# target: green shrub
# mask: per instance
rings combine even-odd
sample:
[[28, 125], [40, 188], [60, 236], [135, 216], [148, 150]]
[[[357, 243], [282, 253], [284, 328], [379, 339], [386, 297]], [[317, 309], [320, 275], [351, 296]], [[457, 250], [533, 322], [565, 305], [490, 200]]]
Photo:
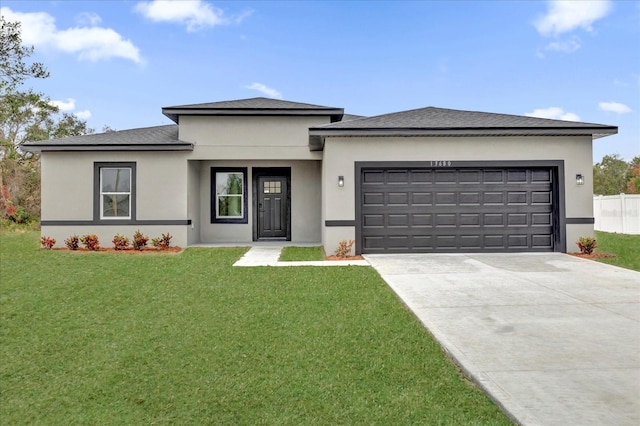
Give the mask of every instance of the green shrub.
[[588, 254], [586, 255], [592, 254], [595, 249], [597, 245], [597, 242], [595, 238], [591, 237], [580, 237], [578, 241], [576, 243], [578, 246], [582, 254]]
[[31, 216], [23, 207], [19, 206], [15, 211], [14, 213], [9, 216], [9, 219], [14, 222], [20, 224], [24, 224], [28, 223], [32, 221], [32, 217]]

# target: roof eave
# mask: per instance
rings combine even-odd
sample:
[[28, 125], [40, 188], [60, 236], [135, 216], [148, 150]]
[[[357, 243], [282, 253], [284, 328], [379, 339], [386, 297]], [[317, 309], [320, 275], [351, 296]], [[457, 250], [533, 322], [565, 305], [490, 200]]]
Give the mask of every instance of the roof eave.
[[358, 136], [389, 137], [398, 136], [402, 137], [411, 136], [456, 137], [473, 136], [477, 137], [496, 136], [504, 137], [511, 136], [590, 136], [594, 139], [617, 134], [619, 129], [615, 126], [601, 126], [599, 127], [535, 128], [440, 128], [436, 129], [430, 128], [362, 128], [356, 129], [334, 128], [310, 128], [309, 133], [309, 150], [314, 151], [322, 151], [324, 147], [324, 141], [326, 137], [334, 137], [345, 136], [349, 137]]
[[340, 108], [328, 108], [324, 109], [320, 108], [316, 109], [304, 108], [297, 109], [293, 108], [289, 109], [251, 108], [234, 109], [232, 108], [205, 109], [197, 108], [163, 108], [162, 113], [178, 125], [180, 116], [327, 116], [331, 117], [331, 122], [337, 122], [341, 120], [344, 114], [344, 110]]
[[134, 144], [108, 145], [86, 144], [53, 145], [47, 144], [22, 144], [21, 149], [25, 151], [34, 153], [43, 152], [58, 152], [63, 151], [67, 152], [80, 151], [193, 151], [193, 144], [187, 143], [182, 144], [150, 144], [146, 145]]

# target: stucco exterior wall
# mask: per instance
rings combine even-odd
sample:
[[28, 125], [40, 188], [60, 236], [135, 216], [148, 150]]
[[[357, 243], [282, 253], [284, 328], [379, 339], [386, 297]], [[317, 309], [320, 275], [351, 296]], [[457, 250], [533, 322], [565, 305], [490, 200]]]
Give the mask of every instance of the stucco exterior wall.
[[[592, 187], [592, 143], [590, 135], [570, 137], [359, 137], [333, 137], [325, 139], [322, 188], [324, 196], [322, 242], [327, 252], [332, 252], [342, 239], [354, 239], [356, 227], [324, 227], [325, 220], [355, 220], [355, 161], [484, 161], [543, 160], [564, 160], [565, 217], [570, 218], [593, 218]], [[567, 224], [566, 229], [567, 248], [571, 248], [578, 236], [593, 235], [593, 226], [588, 224]], [[576, 185], [575, 174], [582, 174], [586, 180], [584, 185]], [[340, 175], [345, 177], [344, 187], [338, 187], [337, 180]]]
[[187, 192], [187, 216], [192, 222], [188, 229], [188, 244], [194, 244], [200, 242], [200, 206], [201, 202], [200, 197], [200, 178], [201, 162], [197, 161], [188, 161]]
[[[253, 239], [253, 229], [254, 213], [253, 208], [254, 196], [252, 188], [253, 177], [252, 168], [257, 167], [263, 168], [274, 167], [282, 168], [291, 167], [291, 241], [302, 243], [319, 243], [321, 238], [321, 165], [319, 161], [221, 161], [202, 161], [200, 169], [200, 243], [251, 243]], [[248, 224], [229, 224], [211, 223], [211, 167], [247, 167], [247, 182]]]
[[[92, 223], [94, 216], [93, 208], [94, 196], [94, 162], [136, 162], [136, 220], [172, 221], [190, 219], [187, 214], [187, 163], [185, 154], [178, 152], [44, 152], [41, 157], [42, 189], [41, 220], [45, 223], [55, 221], [55, 226], [43, 225], [41, 233], [56, 238], [60, 247], [70, 235], [92, 233], [98, 235], [103, 246], [110, 246], [114, 233], [120, 233], [130, 237], [136, 229], [140, 229], [151, 237], [156, 237], [163, 233], [170, 232], [175, 238], [171, 241], [176, 245], [187, 246], [187, 225], [163, 225], [154, 226], [144, 225], [113, 225], [104, 220], [99, 223]], [[62, 225], [57, 223], [66, 222]]]
[[310, 127], [329, 123], [329, 117], [315, 116], [306, 117], [302, 116], [267, 116], [263, 117], [235, 116], [180, 116], [179, 138], [183, 141], [193, 143], [194, 149], [189, 158], [205, 160], [215, 159], [236, 160], [318, 160], [322, 159], [322, 153], [309, 151], [308, 144], [308, 131]]

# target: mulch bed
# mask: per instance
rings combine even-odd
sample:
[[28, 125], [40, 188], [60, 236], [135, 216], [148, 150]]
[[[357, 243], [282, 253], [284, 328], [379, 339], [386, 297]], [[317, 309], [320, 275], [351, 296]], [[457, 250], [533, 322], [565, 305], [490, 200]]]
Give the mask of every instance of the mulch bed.
[[360, 255], [356, 256], [351, 256], [341, 257], [334, 255], [330, 255], [332, 256], [325, 256], [325, 260], [332, 260], [330, 261], [337, 260], [363, 260], [365, 259], [361, 256]]
[[[182, 247], [175, 247], [170, 247], [165, 249], [161, 249], [153, 247], [146, 247], [141, 250], [134, 250], [133, 248], [129, 248], [124, 250], [116, 250], [113, 248], [104, 248], [102, 247], [92, 252], [108, 253], [115, 253], [130, 254], [137, 255], [147, 253], [163, 253], [174, 254], [182, 252]], [[88, 249], [84, 248], [79, 248], [75, 250], [71, 250], [67, 248], [53, 248], [52, 250], [56, 251], [77, 252], [87, 253], [92, 251]]]
[[587, 259], [591, 259], [610, 258], [614, 258], [617, 256], [614, 254], [596, 252], [591, 254], [586, 254], [574, 252], [575, 253], [567, 253], [570, 255]]

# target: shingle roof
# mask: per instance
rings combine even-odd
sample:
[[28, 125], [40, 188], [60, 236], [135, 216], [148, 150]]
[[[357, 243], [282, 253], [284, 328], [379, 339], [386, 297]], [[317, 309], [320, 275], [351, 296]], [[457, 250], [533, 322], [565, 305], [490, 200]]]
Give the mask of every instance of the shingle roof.
[[323, 150], [324, 138], [334, 136], [354, 136], [358, 135], [375, 136], [526, 136], [540, 135], [544, 136], [563, 135], [589, 135], [593, 138], [616, 134], [618, 130], [616, 126], [548, 119], [533, 117], [504, 114], [427, 107], [417, 109], [339, 122], [310, 128], [310, 137], [309, 144], [311, 150]]
[[162, 113], [178, 124], [179, 115], [326, 115], [330, 116], [332, 122], [339, 121], [345, 111], [341, 108], [330, 107], [261, 97], [254, 98], [185, 105], [166, 107], [162, 108]]
[[479, 129], [502, 128], [543, 128], [547, 129], [558, 128], [596, 128], [609, 129], [613, 126], [588, 123], [548, 119], [524, 116], [494, 113], [458, 110], [430, 107], [417, 109], [340, 122], [317, 127], [325, 129]]
[[27, 151], [48, 151], [63, 150], [67, 151], [82, 150], [192, 150], [194, 145], [178, 140], [178, 125], [165, 125], [152, 127], [125, 130], [56, 139], [23, 143], [22, 148]]

